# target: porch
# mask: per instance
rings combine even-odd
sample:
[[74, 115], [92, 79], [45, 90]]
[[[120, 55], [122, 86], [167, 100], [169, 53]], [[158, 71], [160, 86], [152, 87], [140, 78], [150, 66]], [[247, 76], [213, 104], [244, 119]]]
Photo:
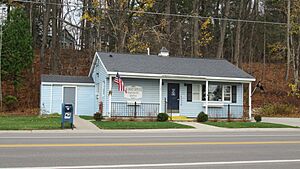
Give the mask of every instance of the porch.
[[251, 83], [248, 83], [249, 87], [249, 98], [248, 96], [249, 106], [244, 106], [243, 101], [243, 85], [245, 84], [238, 81], [232, 81], [230, 82], [217, 80], [189, 79], [184, 79], [180, 80], [176, 79], [167, 79], [159, 78], [161, 79], [140, 78], [129, 76], [123, 76], [123, 80], [126, 86], [136, 86], [142, 90], [141, 98], [135, 100], [131, 100], [125, 97], [123, 93], [118, 91], [117, 85], [113, 85], [112, 76], [109, 79], [109, 85], [112, 95], [109, 95], [108, 104], [108, 116], [113, 117], [155, 117], [160, 112], [165, 112], [177, 116], [195, 117], [202, 111], [209, 115], [210, 118], [236, 118], [251, 118]]
[[[125, 102], [112, 102], [112, 110], [111, 117], [124, 117], [145, 118], [151, 118], [156, 117], [159, 112], [159, 103], [141, 103], [133, 102], [135, 103]], [[209, 118], [216, 119], [226, 119], [231, 118], [233, 119], [248, 118], [248, 106], [231, 104], [225, 104], [221, 106], [209, 106], [207, 115], [208, 113]], [[167, 109], [167, 102], [165, 102], [165, 108], [163, 112], [167, 113], [171, 116], [178, 116], [182, 114], [177, 110]], [[197, 117], [196, 113], [193, 117]], [[200, 112], [200, 109], [197, 111]]]

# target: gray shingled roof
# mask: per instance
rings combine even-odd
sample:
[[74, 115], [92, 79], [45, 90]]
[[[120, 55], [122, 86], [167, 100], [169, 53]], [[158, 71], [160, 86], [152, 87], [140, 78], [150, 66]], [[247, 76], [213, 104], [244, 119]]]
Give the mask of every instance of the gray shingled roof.
[[140, 73], [163, 74], [185, 75], [200, 76], [218, 77], [241, 78], [255, 78], [250, 75], [237, 67], [226, 60], [222, 59], [191, 58], [175, 57], [165, 57], [154, 55], [139, 55], [125, 54], [109, 53], [105, 53], [97, 52], [102, 61], [108, 71], [117, 72]]
[[42, 75], [41, 80], [43, 82], [54, 82], [71, 83], [94, 83], [93, 79], [91, 77], [85, 76], [72, 76], [56, 75]]

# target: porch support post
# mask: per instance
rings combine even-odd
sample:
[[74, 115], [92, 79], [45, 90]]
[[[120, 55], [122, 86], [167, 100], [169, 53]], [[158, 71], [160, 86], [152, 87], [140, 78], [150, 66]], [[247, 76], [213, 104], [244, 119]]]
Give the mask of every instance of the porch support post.
[[205, 109], [205, 113], [208, 114], [208, 80], [206, 80], [206, 85], [204, 86], [206, 86], [205, 91], [205, 95], [206, 101], [205, 99], [206, 104]]
[[251, 101], [252, 103], [251, 99], [252, 101], [252, 96], [251, 92], [252, 88], [251, 90], [252, 85], [251, 87], [251, 81], [249, 84], [249, 120], [251, 120], [252, 108], [252, 106]]
[[111, 108], [112, 104], [111, 106], [112, 91], [112, 75], [109, 75], [109, 90], [108, 95], [109, 93], [109, 100], [108, 111], [109, 115], [108, 113], [109, 117], [111, 117]]
[[50, 108], [49, 112], [52, 113], [52, 109], [53, 99], [53, 84], [51, 84], [51, 93], [50, 100], [51, 98], [50, 103]]
[[159, 83], [159, 113], [162, 113], [162, 78], [160, 78]]

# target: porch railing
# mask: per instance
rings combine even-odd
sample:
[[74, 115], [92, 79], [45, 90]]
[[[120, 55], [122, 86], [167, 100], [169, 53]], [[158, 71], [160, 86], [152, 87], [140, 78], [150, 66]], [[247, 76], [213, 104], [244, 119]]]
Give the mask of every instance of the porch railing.
[[230, 118], [234, 119], [238, 119], [245, 118], [249, 117], [248, 113], [249, 111], [249, 106], [242, 105], [226, 104], [224, 106], [218, 107], [208, 107], [208, 116], [211, 118], [217, 118], [230, 119]]
[[135, 102], [131, 103], [127, 102], [112, 102], [111, 107], [112, 105], [111, 111], [112, 109], [111, 116], [114, 117], [135, 117], [133, 118], [142, 117], [156, 117], [159, 111], [159, 103], [139, 103]]

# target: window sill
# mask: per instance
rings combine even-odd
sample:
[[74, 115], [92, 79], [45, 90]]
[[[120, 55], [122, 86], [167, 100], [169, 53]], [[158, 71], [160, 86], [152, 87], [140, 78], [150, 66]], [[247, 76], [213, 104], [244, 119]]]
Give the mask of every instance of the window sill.
[[[222, 102], [216, 103], [218, 102], [214, 103], [208, 103], [208, 107], [224, 107], [224, 103]], [[206, 104], [203, 104], [203, 107], [206, 107]]]

